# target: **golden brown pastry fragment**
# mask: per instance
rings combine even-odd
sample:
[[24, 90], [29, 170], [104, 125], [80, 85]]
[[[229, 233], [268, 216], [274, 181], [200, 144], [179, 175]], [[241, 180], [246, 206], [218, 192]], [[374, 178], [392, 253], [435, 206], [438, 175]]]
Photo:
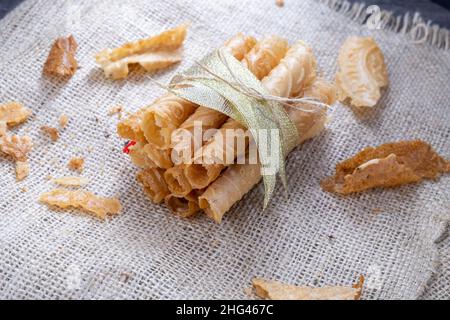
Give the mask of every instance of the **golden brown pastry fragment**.
[[52, 182], [58, 185], [62, 186], [73, 187], [77, 187], [87, 185], [89, 182], [89, 180], [85, 178], [79, 177], [60, 177], [62, 178], [57, 178], [52, 180]]
[[57, 39], [54, 43], [52, 47], [46, 62], [44, 66], [44, 73], [63, 77], [72, 77], [75, 73], [78, 67], [78, 64], [75, 55], [78, 46], [76, 41], [74, 37], [71, 35], [66, 38], [62, 37]]
[[352, 287], [345, 287], [341, 286], [317, 288], [303, 287], [281, 283], [281, 282], [266, 280], [259, 278], [255, 278], [252, 282], [257, 294], [260, 298], [272, 300], [359, 300], [361, 295], [362, 288], [359, 284]]
[[187, 34], [187, 25], [182, 25], [164, 32], [158, 35], [145, 39], [126, 44], [119, 48], [113, 49], [107, 49], [97, 54], [96, 59], [97, 63], [103, 68], [106, 76], [116, 80], [126, 78], [129, 73], [129, 64], [137, 64], [143, 67], [146, 71], [151, 72], [165, 68], [182, 60], [182, 46]]
[[8, 126], [7, 128], [7, 123], [5, 121], [1, 121], [0, 119], [0, 137], [4, 136], [7, 132]]
[[2, 122], [8, 126], [14, 126], [20, 124], [24, 122], [28, 119], [31, 114], [31, 110], [25, 107], [21, 103], [15, 102], [12, 102], [0, 105], [0, 122]]
[[0, 151], [10, 156], [17, 161], [24, 161], [28, 159], [28, 155], [31, 151], [33, 146], [31, 138], [27, 136], [8, 135], [4, 135], [4, 136], [0, 138]]
[[16, 173], [16, 177], [17, 181], [21, 181], [25, 179], [29, 174], [30, 170], [29, 162], [28, 160], [25, 160], [21, 161], [16, 161], [15, 165], [16, 165], [15, 169]]
[[152, 201], [156, 204], [163, 202], [166, 197], [170, 194], [170, 192], [167, 187], [167, 185], [164, 179], [164, 170], [159, 168], [153, 168], [147, 169], [142, 171], [138, 173], [137, 178], [139, 182], [143, 185], [145, 191]]
[[52, 127], [46, 126], [42, 126], [41, 129], [44, 133], [50, 137], [52, 141], [56, 142], [59, 138], [59, 133], [58, 129]]
[[60, 128], [64, 129], [65, 128], [66, 128], [69, 122], [69, 117], [65, 114], [61, 114], [59, 118], [59, 124]]
[[[15, 162], [16, 170], [16, 177], [18, 181], [21, 181], [27, 177], [30, 171], [28, 159], [28, 155], [34, 146], [30, 137], [26, 136], [9, 135], [7, 132], [7, 124], [9, 123], [13, 125], [20, 123], [26, 120], [30, 113], [28, 109], [24, 109], [20, 104], [9, 104], [10, 107], [0, 108], [0, 115], [5, 120], [0, 120], [0, 152], [10, 156]], [[1, 115], [1, 111], [5, 112]]]
[[387, 68], [385, 62], [383, 53], [373, 38], [369, 37], [351, 37], [346, 40], [341, 48], [338, 61], [339, 67], [339, 71], [336, 77], [336, 84], [338, 88], [340, 101], [350, 100], [351, 104], [357, 107], [372, 107], [376, 105], [381, 97], [381, 89], [387, 86], [389, 82]]
[[394, 187], [406, 184], [418, 182], [424, 179], [436, 179], [443, 173], [450, 172], [450, 162], [441, 157], [432, 149], [430, 145], [420, 140], [404, 141], [384, 144], [378, 147], [370, 147], [363, 150], [351, 158], [336, 165], [336, 175], [327, 179], [322, 182], [322, 188], [326, 191], [345, 195], [359, 192], [373, 188], [380, 187]]
[[73, 158], [69, 161], [68, 166], [70, 170], [82, 172], [84, 167], [85, 160], [82, 158], [76, 157], [74, 158]]
[[77, 208], [82, 209], [92, 214], [98, 218], [104, 220], [107, 216], [118, 215], [122, 208], [119, 199], [101, 197], [87, 191], [81, 190], [74, 190], [76, 191], [61, 189], [56, 189], [44, 194], [40, 196], [40, 202], [51, 206], [55, 206], [63, 209], [70, 208]]
[[120, 119], [121, 115], [121, 114], [123, 110], [123, 107], [119, 105], [112, 107], [108, 112], [108, 116], [112, 116], [118, 114]]

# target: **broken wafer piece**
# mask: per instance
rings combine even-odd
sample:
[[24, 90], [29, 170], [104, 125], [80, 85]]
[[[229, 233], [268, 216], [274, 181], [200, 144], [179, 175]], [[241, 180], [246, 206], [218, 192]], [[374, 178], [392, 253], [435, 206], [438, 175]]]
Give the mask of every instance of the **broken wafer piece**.
[[341, 48], [338, 61], [339, 67], [339, 71], [336, 77], [336, 85], [338, 89], [339, 100], [343, 102], [348, 99], [351, 104], [357, 107], [372, 107], [376, 105], [381, 97], [381, 89], [387, 86], [389, 82], [388, 77], [387, 67], [385, 63], [384, 56], [374, 39], [370, 37], [351, 37], [346, 40]]
[[115, 198], [109, 198], [101, 197], [87, 191], [81, 190], [74, 190], [76, 191], [61, 189], [56, 189], [40, 196], [40, 201], [43, 203], [51, 206], [55, 206], [63, 209], [72, 208], [77, 208], [82, 209], [92, 214], [98, 218], [104, 220], [107, 216], [118, 215], [122, 208], [119, 200]]
[[164, 179], [164, 174], [165, 170], [158, 168], [151, 168], [139, 172], [137, 176], [137, 180], [143, 185], [145, 191], [149, 197], [153, 202], [153, 203], [158, 204], [164, 201], [166, 197], [170, 194], [170, 192]]
[[17, 161], [25, 161], [28, 157], [29, 152], [31, 151], [33, 146], [31, 138], [27, 136], [6, 135], [0, 138], [0, 151], [10, 156]]
[[27, 177], [30, 171], [28, 159], [28, 155], [32, 148], [32, 142], [30, 137], [23, 137], [12, 135], [8, 135], [7, 130], [8, 126], [13, 126], [21, 123], [27, 120], [31, 114], [31, 110], [16, 102], [12, 102], [0, 105], [0, 151], [12, 157], [16, 163], [16, 177], [18, 181], [21, 181]]
[[252, 282], [257, 294], [260, 298], [272, 300], [359, 300], [361, 295], [363, 283], [363, 277], [360, 278], [360, 283], [351, 287], [338, 286], [334, 287], [313, 288], [309, 287], [303, 287], [281, 283], [281, 282], [266, 280], [259, 278], [252, 279]]
[[121, 114], [123, 110], [123, 107], [119, 105], [112, 107], [108, 112], [108, 116], [113, 116], [117, 114], [118, 114], [120, 119], [121, 115]]
[[178, 27], [164, 32], [158, 35], [145, 39], [126, 44], [119, 48], [113, 49], [106, 49], [96, 55], [96, 61], [104, 70], [106, 77], [116, 80], [126, 78], [129, 73], [129, 65], [137, 64], [143, 67], [146, 71], [151, 72], [168, 67], [173, 64], [182, 60], [182, 46], [187, 34], [187, 25], [182, 25]]
[[74, 171], [78, 171], [82, 172], [83, 170], [85, 160], [82, 158], [73, 158], [69, 161], [68, 165], [69, 169]]
[[25, 160], [21, 161], [16, 161], [15, 165], [16, 165], [15, 169], [16, 173], [16, 177], [17, 181], [21, 181], [25, 179], [29, 174], [30, 170], [29, 162], [28, 160]]
[[31, 110], [25, 107], [21, 103], [15, 102], [11, 102], [4, 104], [0, 105], [0, 122], [4, 122], [8, 126], [12, 126], [17, 125], [26, 121], [32, 113]]
[[373, 188], [380, 187], [394, 187], [412, 183], [418, 182], [424, 179], [436, 179], [443, 173], [450, 172], [450, 162], [441, 157], [426, 143], [420, 140], [416, 140], [384, 144], [376, 148], [370, 147], [363, 150], [353, 157], [337, 165], [335, 176], [327, 179], [322, 182], [322, 188], [326, 191], [345, 195], [359, 192]]
[[52, 127], [46, 126], [42, 126], [41, 129], [44, 133], [50, 137], [52, 141], [56, 142], [59, 138], [59, 133], [58, 129]]
[[74, 37], [71, 35], [66, 38], [63, 37], [56, 39], [51, 49], [48, 57], [46, 62], [44, 66], [44, 73], [63, 77], [72, 77], [75, 73], [78, 67], [78, 64], [75, 55], [76, 51], [78, 47], [77, 43]]
[[65, 128], [66, 128], [69, 122], [69, 119], [67, 115], [65, 114], [61, 114], [59, 118], [59, 124], [60, 128], [64, 129]]
[[89, 181], [87, 178], [77, 177], [63, 177], [61, 178], [53, 179], [52, 182], [58, 185], [62, 186], [77, 187], [86, 185], [90, 182]]
[[4, 136], [7, 132], [7, 123], [4, 121], [0, 120], [0, 137]]

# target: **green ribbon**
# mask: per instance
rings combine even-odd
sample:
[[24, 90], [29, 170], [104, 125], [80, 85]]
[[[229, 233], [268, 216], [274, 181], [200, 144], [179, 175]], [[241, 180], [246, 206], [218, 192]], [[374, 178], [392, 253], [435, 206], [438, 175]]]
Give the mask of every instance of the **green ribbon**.
[[[264, 208], [266, 208], [272, 197], [276, 184], [276, 177], [278, 172], [287, 191], [287, 181], [285, 171], [285, 160], [288, 153], [296, 146], [299, 139], [297, 130], [285, 111], [283, 105], [277, 102], [256, 97], [249, 96], [242, 88], [249, 89], [262, 96], [271, 95], [262, 85], [260, 81], [240, 62], [224, 50], [220, 51], [216, 50], [208, 55], [198, 63], [183, 73], [175, 76], [171, 81], [170, 85], [172, 93], [194, 103], [223, 113], [245, 126], [250, 132], [255, 140], [261, 165], [261, 173], [263, 177], [265, 188]], [[262, 152], [263, 148], [272, 156], [275, 152], [278, 156], [276, 172], [268, 172], [270, 160], [266, 152]], [[278, 133], [280, 143], [276, 146], [277, 150], [271, 150], [273, 137], [269, 131]], [[269, 130], [264, 140], [257, 132], [261, 129]], [[239, 82], [238, 86], [232, 84]]]

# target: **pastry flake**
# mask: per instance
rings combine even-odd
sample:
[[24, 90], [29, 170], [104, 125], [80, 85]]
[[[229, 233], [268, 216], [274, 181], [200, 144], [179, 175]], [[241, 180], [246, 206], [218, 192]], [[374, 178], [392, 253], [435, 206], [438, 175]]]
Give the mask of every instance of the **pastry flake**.
[[87, 185], [89, 182], [89, 180], [85, 178], [79, 177], [64, 177], [55, 179], [51, 180], [56, 184], [62, 186], [78, 187], [80, 186]]
[[65, 128], [66, 128], [69, 122], [69, 119], [67, 115], [65, 114], [61, 114], [59, 118], [59, 124], [60, 128], [64, 129]]
[[138, 173], [137, 180], [142, 184], [145, 191], [152, 201], [156, 204], [161, 203], [170, 193], [164, 178], [164, 170], [159, 168], [149, 168], [151, 169], [144, 170]]
[[85, 160], [82, 158], [72, 158], [69, 162], [68, 164], [68, 168], [73, 171], [78, 171], [82, 172], [83, 170]]
[[336, 84], [338, 88], [340, 101], [350, 100], [351, 104], [357, 107], [372, 107], [376, 105], [381, 97], [381, 89], [387, 86], [389, 82], [387, 68], [383, 53], [373, 38], [369, 37], [351, 37], [346, 40], [341, 48], [338, 61], [339, 67], [339, 71], [336, 76]]
[[334, 287], [313, 288], [309, 287], [301, 287], [293, 285], [284, 284], [284, 283], [256, 278], [252, 282], [257, 294], [260, 298], [272, 300], [359, 300], [361, 295], [362, 288], [362, 284], [358, 284], [357, 286], [349, 287], [338, 286]]
[[0, 151], [12, 157], [16, 161], [23, 161], [27, 160], [28, 156], [32, 149], [33, 145], [31, 138], [27, 136], [6, 135], [0, 138]]
[[119, 106], [115, 106], [110, 109], [108, 113], [108, 116], [112, 116], [114, 115], [119, 114], [119, 119], [120, 117], [121, 112], [122, 114], [123, 108], [124, 107], [117, 105]]
[[12, 126], [20, 124], [24, 122], [28, 119], [31, 114], [31, 110], [25, 107], [21, 104], [17, 102], [12, 102], [0, 105], [0, 122], [5, 122], [7, 126]]
[[129, 150], [129, 155], [131, 160], [136, 166], [140, 168], [145, 169], [157, 168], [158, 166], [150, 159], [145, 151], [144, 147], [142, 144], [138, 143], [128, 148], [130, 149]]
[[28, 160], [24, 160], [22, 161], [16, 161], [15, 165], [16, 177], [17, 181], [21, 181], [25, 179], [29, 174], [30, 170], [30, 168]]
[[52, 127], [46, 126], [42, 126], [41, 129], [44, 133], [50, 137], [52, 141], [56, 142], [59, 138], [59, 133], [58, 129]]
[[78, 64], [75, 55], [76, 51], [78, 47], [77, 43], [74, 37], [71, 35], [66, 38], [63, 37], [56, 39], [51, 49], [48, 57], [46, 62], [44, 66], [44, 73], [50, 75], [54, 75], [64, 77], [72, 77], [75, 73], [78, 67]]
[[151, 72], [165, 68], [182, 60], [182, 46], [187, 34], [187, 25], [182, 25], [178, 27], [164, 32], [158, 35], [149, 38], [126, 44], [119, 48], [113, 49], [107, 49], [97, 54], [96, 59], [97, 63], [103, 68], [106, 76], [116, 80], [126, 78], [129, 73], [129, 64], [137, 64], [143, 67], [146, 71]]
[[63, 209], [74, 208], [82, 209], [92, 214], [96, 217], [103, 220], [108, 216], [117, 215], [121, 211], [122, 207], [119, 200], [115, 198], [109, 198], [101, 197], [87, 191], [81, 190], [76, 190], [74, 191], [62, 189], [56, 189], [40, 196], [40, 201], [43, 203], [51, 206], [55, 206]]
[[412, 183], [418, 182], [424, 179], [436, 179], [443, 173], [450, 172], [450, 162], [441, 157], [426, 143], [419, 140], [413, 141], [403, 141], [395, 143], [388, 143], [375, 148], [370, 147], [363, 150], [353, 157], [337, 165], [335, 176], [327, 179], [322, 182], [322, 188], [326, 191], [345, 195], [362, 191], [378, 187], [394, 187]]
[[130, 115], [124, 119], [119, 122], [117, 126], [117, 132], [120, 137], [126, 139], [143, 143], [147, 143], [146, 139], [143, 132], [141, 128], [141, 120], [143, 113], [150, 107], [146, 107]]
[[7, 123], [4, 121], [0, 120], [0, 137], [5, 136], [3, 135], [7, 134]]

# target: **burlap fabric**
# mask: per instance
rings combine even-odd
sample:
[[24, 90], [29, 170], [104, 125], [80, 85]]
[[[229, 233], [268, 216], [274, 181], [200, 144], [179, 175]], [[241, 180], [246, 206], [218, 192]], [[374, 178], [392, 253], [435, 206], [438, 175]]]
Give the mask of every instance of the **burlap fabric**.
[[[419, 44], [408, 28], [414, 25], [411, 18], [386, 20], [381, 30], [370, 30], [360, 23], [364, 7], [350, 7], [341, 2], [287, 1], [285, 7], [279, 8], [271, 1], [128, 1], [126, 6], [120, 1], [46, 1], [28, 0], [0, 22], [0, 102], [18, 100], [33, 110], [34, 117], [14, 132], [32, 135], [36, 145], [31, 157], [31, 176], [22, 183], [15, 183], [13, 164], [5, 158], [0, 160], [0, 298], [90, 299], [247, 298], [243, 291], [255, 275], [301, 285], [351, 285], [361, 273], [367, 277], [364, 299], [449, 298], [449, 251], [445, 233], [450, 218], [449, 201], [450, 176], [393, 190], [376, 190], [344, 198], [325, 193], [319, 188], [319, 181], [332, 173], [335, 164], [367, 146], [405, 139], [424, 139], [445, 157], [450, 158], [449, 70], [448, 31], [438, 30]], [[349, 35], [372, 35], [383, 48], [389, 68], [391, 83], [379, 106], [364, 113], [339, 105], [332, 108], [329, 128], [324, 134], [294, 151], [288, 161], [289, 193], [286, 199], [280, 187], [266, 212], [262, 212], [263, 186], [256, 187], [227, 215], [222, 225], [216, 225], [205, 217], [183, 220], [173, 216], [164, 207], [150, 204], [134, 178], [136, 170], [121, 152], [123, 142], [115, 134], [116, 118], [107, 116], [109, 108], [120, 103], [130, 112], [148, 104], [163, 92], [137, 72], [124, 81], [107, 81], [92, 57], [100, 50], [153, 34], [184, 22], [191, 22], [184, 63], [155, 76], [164, 83], [178, 70], [184, 69], [239, 31], [256, 35], [277, 34], [292, 40], [303, 39], [314, 47], [323, 76], [331, 79], [336, 71], [338, 50]], [[45, 177], [68, 175], [67, 162], [75, 154], [86, 158], [84, 176], [92, 179], [87, 189], [106, 196], [119, 196], [124, 206], [123, 215], [104, 223], [76, 213], [50, 210], [36, 201], [40, 194], [55, 187]], [[69, 82], [61, 83], [42, 76], [42, 67], [54, 38], [72, 32], [79, 44], [78, 58], [81, 68]], [[70, 124], [56, 144], [38, 132], [41, 125], [55, 125], [62, 111], [70, 116]]]

